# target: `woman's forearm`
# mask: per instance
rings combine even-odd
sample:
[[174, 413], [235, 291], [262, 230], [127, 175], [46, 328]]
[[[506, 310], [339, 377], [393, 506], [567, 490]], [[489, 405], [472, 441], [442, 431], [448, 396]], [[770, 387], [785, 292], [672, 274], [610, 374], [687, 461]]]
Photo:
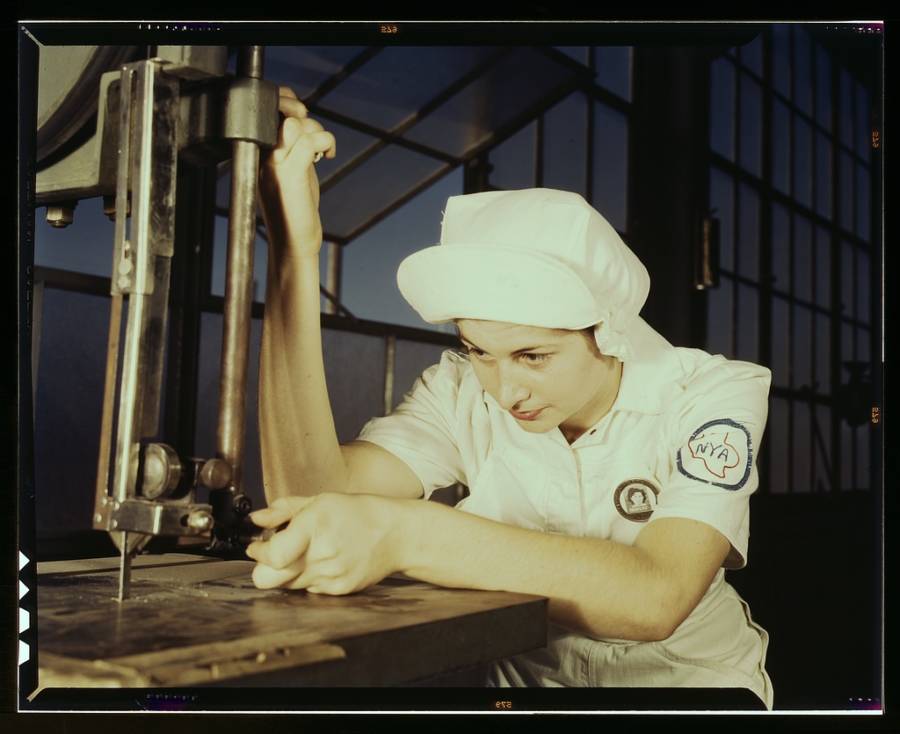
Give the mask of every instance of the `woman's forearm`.
[[287, 247], [280, 248], [275, 241], [270, 248], [260, 364], [259, 419], [261, 451], [265, 493], [269, 502], [281, 496], [343, 490], [347, 474], [341, 455], [326, 387], [320, 323], [318, 257], [295, 257]]
[[399, 530], [396, 535], [399, 546], [398, 564], [404, 573], [414, 578], [443, 586], [528, 593], [549, 597], [549, 617], [559, 624], [598, 637], [637, 640], [664, 639], [669, 633], [673, 588], [650, 555], [635, 547], [593, 538], [578, 538], [533, 531], [499, 523], [430, 502], [404, 501]]
[[320, 324], [318, 260], [322, 241], [322, 227], [318, 211], [319, 187], [313, 163], [323, 155], [335, 157], [335, 138], [307, 115], [307, 108], [288, 87], [279, 88], [279, 110], [283, 117], [277, 144], [261, 165], [260, 201], [269, 239], [269, 251], [265, 311], [260, 359], [259, 422], [264, 488], [268, 502], [283, 496], [318, 493], [329, 487], [342, 492], [347, 473], [340, 452], [325, 383]]

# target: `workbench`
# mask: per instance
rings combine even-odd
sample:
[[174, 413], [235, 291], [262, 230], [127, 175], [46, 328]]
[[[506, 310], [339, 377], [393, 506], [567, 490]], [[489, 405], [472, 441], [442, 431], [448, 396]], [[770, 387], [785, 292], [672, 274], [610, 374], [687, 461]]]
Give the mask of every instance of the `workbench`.
[[368, 589], [348, 596], [318, 595], [296, 590], [258, 590], [251, 581], [252, 561], [222, 559], [188, 554], [138, 555], [133, 564], [130, 599], [117, 603], [118, 558], [47, 562], [38, 564], [38, 648], [39, 688], [259, 686], [416, 686], [454, 671], [486, 665], [493, 660], [546, 645], [547, 601], [544, 597], [499, 592], [441, 588], [395, 575]]

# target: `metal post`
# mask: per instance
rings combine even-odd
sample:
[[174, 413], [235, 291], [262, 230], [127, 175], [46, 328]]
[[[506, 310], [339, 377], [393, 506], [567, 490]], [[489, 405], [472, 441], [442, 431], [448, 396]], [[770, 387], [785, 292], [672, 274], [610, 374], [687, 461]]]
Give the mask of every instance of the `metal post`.
[[[235, 495], [240, 492], [245, 420], [245, 402], [252, 296], [253, 249], [255, 238], [257, 181], [260, 154], [258, 143], [236, 139], [233, 144], [231, 193], [224, 314], [224, 328], [221, 358], [220, 397], [217, 437], [217, 454], [232, 466], [232, 480], [229, 490]], [[251, 46], [240, 50], [237, 73], [239, 77], [263, 78], [263, 50], [261, 46]]]
[[334, 301], [326, 298], [325, 303], [325, 313], [330, 314], [337, 314], [341, 296], [340, 289], [341, 278], [342, 258], [343, 251], [342, 246], [334, 242], [328, 242], [326, 255], [327, 259], [326, 263], [325, 286], [326, 290], [334, 297]]
[[393, 394], [396, 347], [396, 335], [390, 334], [385, 337], [385, 364], [384, 387], [384, 415], [388, 415], [392, 412], [393, 406]]

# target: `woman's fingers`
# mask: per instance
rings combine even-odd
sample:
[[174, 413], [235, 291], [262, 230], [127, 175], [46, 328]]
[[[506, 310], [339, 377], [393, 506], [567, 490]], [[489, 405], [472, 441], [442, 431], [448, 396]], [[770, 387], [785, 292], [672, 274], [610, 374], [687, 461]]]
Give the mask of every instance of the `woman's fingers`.
[[311, 527], [312, 519], [308, 514], [301, 511], [292, 518], [288, 526], [275, 534], [269, 541], [256, 541], [250, 544], [246, 550], [247, 555], [258, 562], [276, 569], [283, 569], [289, 567], [303, 557], [309, 546], [313, 528]]
[[305, 562], [301, 559], [291, 566], [281, 569], [276, 569], [264, 564], [257, 564], [252, 573], [252, 579], [254, 584], [257, 588], [264, 589], [283, 587], [292, 588], [299, 588], [288, 586], [305, 571]]
[[301, 120], [294, 118], [288, 118], [282, 126], [278, 145], [273, 149], [272, 159], [275, 164], [280, 164], [288, 160], [296, 158], [313, 160], [318, 152], [329, 158], [334, 158], [336, 154], [336, 141], [333, 134], [324, 130], [318, 122], [309, 118]]
[[305, 133], [314, 132], [319, 129], [308, 123], [314, 122], [307, 118], [301, 119], [293, 117], [288, 117], [283, 122], [279, 130], [278, 142], [273, 150], [273, 157], [276, 162], [281, 162], [287, 157], [297, 142]]
[[336, 156], [336, 141], [333, 134], [324, 130], [308, 133], [297, 140], [290, 150], [281, 160], [286, 161], [290, 159], [298, 158], [302, 161], [307, 160], [311, 162], [316, 159], [316, 154], [320, 153], [330, 159]]
[[[306, 589], [312, 591], [316, 589], [326, 588], [333, 588], [339, 581], [341, 573], [334, 568], [327, 562], [323, 563], [309, 563], [305, 570], [284, 585], [285, 588], [296, 589]], [[313, 593], [320, 593], [316, 591]]]
[[[279, 111], [285, 117], [280, 127], [278, 141], [272, 152], [270, 161], [275, 164], [281, 164], [289, 158], [299, 158], [302, 164], [307, 157], [313, 162], [317, 162], [323, 157], [334, 158], [336, 154], [336, 145], [333, 134], [327, 133], [319, 122], [309, 117], [306, 105], [298, 99], [295, 92], [290, 87], [282, 86], [279, 90]], [[306, 141], [298, 150], [297, 146], [302, 141]]]
[[252, 579], [256, 587], [262, 589], [280, 588], [291, 589], [311, 589], [310, 587], [321, 590], [325, 593], [342, 593], [338, 590], [348, 584], [341, 581], [341, 573], [328, 562], [320, 563], [307, 563], [307, 559], [300, 559], [286, 568], [280, 569], [273, 568], [264, 564], [257, 564], [252, 573]]
[[288, 521], [309, 504], [315, 498], [302, 496], [291, 496], [276, 499], [270, 506], [250, 513], [250, 518], [256, 525], [266, 528], [274, 528]]
[[279, 111], [287, 117], [292, 117], [305, 118], [308, 114], [308, 109], [304, 103], [298, 99], [293, 90], [287, 87], [279, 87]]
[[[298, 99], [295, 92], [290, 87], [283, 86], [279, 88], [279, 110], [284, 119], [279, 129], [278, 141], [271, 153], [270, 161], [279, 165], [291, 157], [304, 159], [308, 156], [312, 162], [318, 162], [323, 156], [331, 159], [336, 156], [336, 143], [332, 134], [326, 132], [321, 124], [308, 116], [308, 109], [304, 103]], [[310, 136], [310, 142], [293, 155], [299, 141], [303, 140], [305, 136]], [[325, 136], [316, 135], [325, 132]]]
[[304, 119], [308, 119], [308, 109], [303, 103], [295, 98], [281, 96], [279, 99], [279, 112], [287, 118]]

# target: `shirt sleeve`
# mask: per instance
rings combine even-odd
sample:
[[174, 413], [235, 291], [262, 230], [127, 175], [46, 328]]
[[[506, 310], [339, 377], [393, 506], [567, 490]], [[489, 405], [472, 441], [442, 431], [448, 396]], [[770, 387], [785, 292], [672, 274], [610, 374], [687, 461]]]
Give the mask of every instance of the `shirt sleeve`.
[[768, 369], [751, 363], [732, 361], [719, 357], [703, 375], [692, 380], [674, 403], [667, 428], [672, 464], [671, 479], [661, 493], [651, 521], [672, 517], [696, 519], [714, 527], [730, 541], [732, 548], [724, 564], [729, 570], [746, 566], [749, 531], [749, 498], [759, 485], [756, 458], [766, 423], [771, 373]]
[[436, 489], [466, 482], [465, 474], [457, 440], [459, 386], [466, 361], [448, 349], [443, 355], [440, 363], [426, 369], [390, 415], [371, 419], [363, 427], [357, 438], [380, 446], [406, 463], [422, 482], [425, 499]]

